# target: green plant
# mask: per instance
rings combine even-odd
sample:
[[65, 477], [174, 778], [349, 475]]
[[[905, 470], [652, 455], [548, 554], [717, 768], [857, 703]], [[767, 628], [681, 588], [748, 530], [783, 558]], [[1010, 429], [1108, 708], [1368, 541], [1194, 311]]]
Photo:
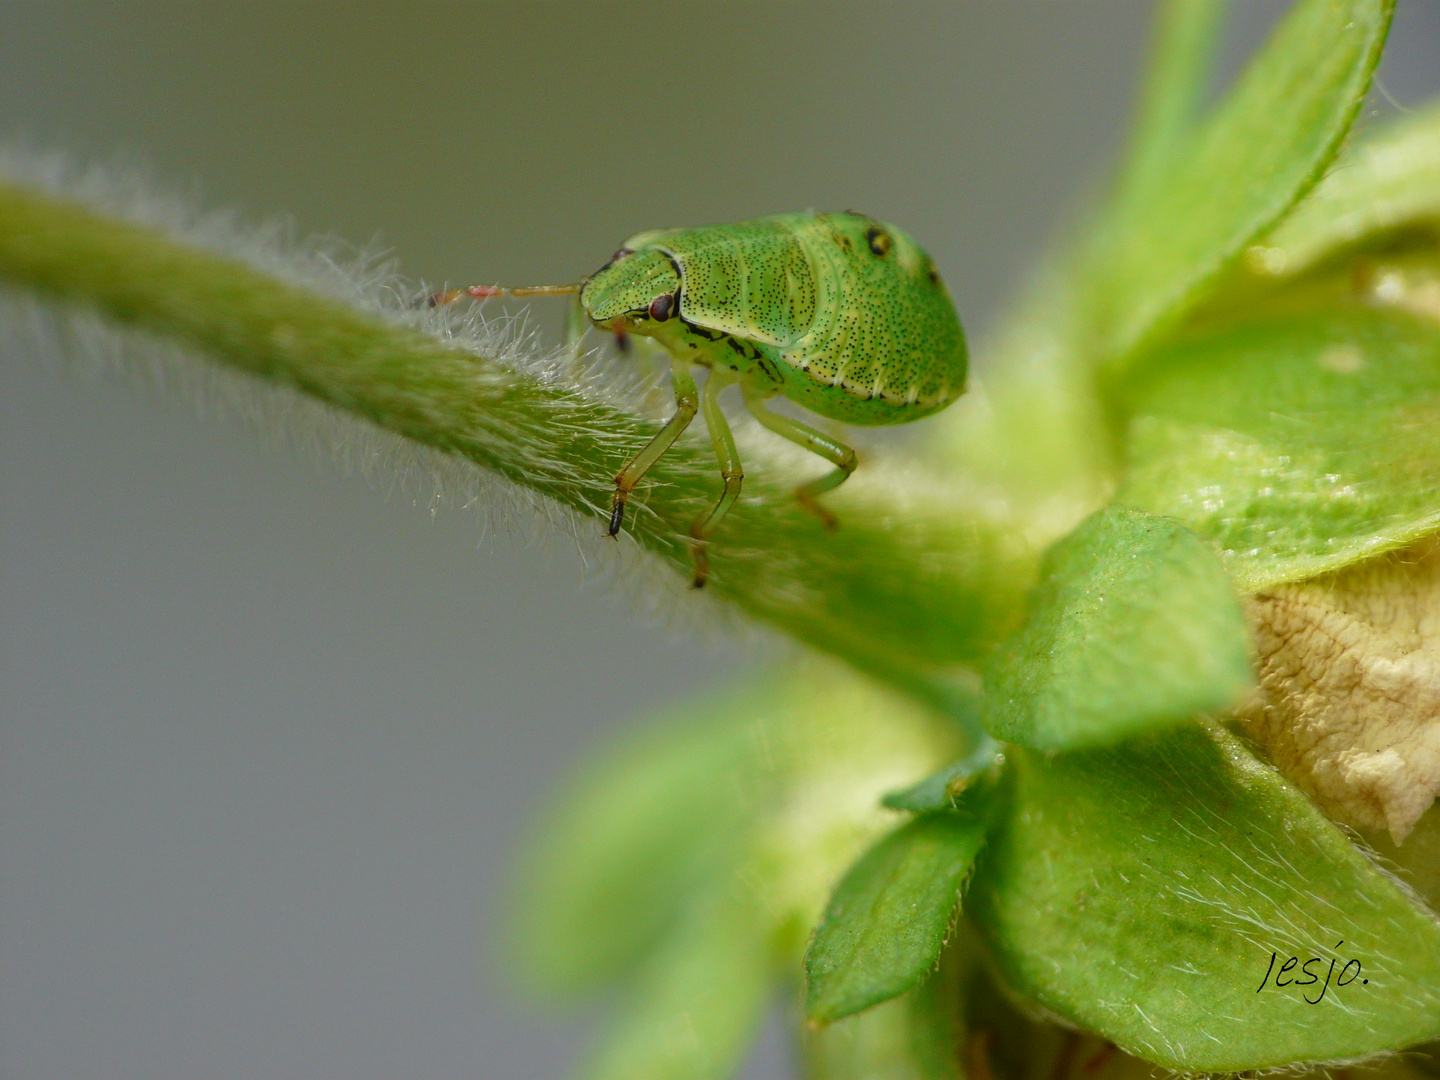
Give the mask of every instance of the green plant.
[[[846, 663], [813, 659], [682, 717], [586, 778], [534, 848], [516, 940], [533, 980], [556, 992], [619, 983], [629, 1002], [593, 1066], [595, 1076], [721, 1076], [732, 1068], [776, 982], [796, 987], [807, 958], [805, 1056], [815, 1076], [1060, 1075], [1138, 1070], [1226, 1071], [1361, 1059], [1440, 1038], [1440, 862], [1434, 856], [1440, 764], [1424, 726], [1437, 700], [1431, 671], [1440, 480], [1440, 113], [1432, 109], [1347, 144], [1389, 24], [1384, 0], [1301, 0], [1224, 100], [1200, 110], [1216, 4], [1178, 0], [1167, 7], [1136, 141], [1111, 197], [1079, 239], [1049, 265], [984, 364], [985, 387], [945, 415], [915, 459], [872, 462], [832, 497], [844, 527], [832, 535], [792, 503], [787, 463], [754, 438], [746, 493], [714, 539], [713, 589], [741, 609]], [[442, 316], [301, 280], [32, 184], [0, 182], [0, 280], [167, 339], [484, 467], [601, 523], [616, 469], [654, 427], [626, 398], [588, 388]], [[708, 449], [691, 437], [663, 459], [638, 493], [631, 535], [686, 578], [688, 522], [715, 494]], [[1362, 831], [1411, 884], [1382, 869], [1335, 822]], [[1422, 1056], [1376, 1066], [1405, 1072]]]

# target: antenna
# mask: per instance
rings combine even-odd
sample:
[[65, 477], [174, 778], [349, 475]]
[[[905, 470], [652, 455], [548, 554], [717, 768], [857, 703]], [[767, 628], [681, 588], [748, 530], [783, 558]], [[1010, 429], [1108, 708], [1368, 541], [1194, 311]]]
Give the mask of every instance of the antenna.
[[511, 287], [479, 285], [447, 290], [437, 293], [428, 298], [427, 306], [434, 307], [448, 304], [464, 296], [479, 300], [493, 297], [514, 298], [524, 298], [534, 296], [547, 296], [570, 295], [578, 293], [584, 283]]

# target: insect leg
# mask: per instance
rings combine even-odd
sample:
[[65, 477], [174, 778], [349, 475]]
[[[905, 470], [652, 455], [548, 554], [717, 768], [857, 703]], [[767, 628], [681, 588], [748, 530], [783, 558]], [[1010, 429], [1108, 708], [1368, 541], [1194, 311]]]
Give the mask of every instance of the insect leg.
[[608, 535], [615, 537], [621, 526], [627, 497], [648, 469], [665, 453], [689, 424], [697, 411], [699, 395], [687, 362], [675, 360], [672, 366], [672, 376], [677, 408], [676, 412], [644, 448], [638, 452], [616, 477]]
[[818, 497], [840, 485], [857, 467], [857, 458], [854, 450], [835, 439], [799, 421], [771, 412], [763, 406], [763, 395], [747, 391], [745, 398], [747, 406], [757, 421], [773, 432], [828, 460], [837, 467], [834, 471], [797, 488], [795, 492], [796, 497], [803, 507], [820, 519], [826, 528], [834, 529], [837, 524], [835, 517], [817, 501]]
[[732, 434], [719, 403], [719, 395], [731, 381], [720, 376], [719, 370], [712, 370], [703, 393], [702, 406], [714, 449], [721, 468], [723, 488], [720, 498], [708, 512], [693, 523], [690, 530], [692, 558], [694, 569], [693, 585], [697, 588], [703, 587], [708, 577], [707, 537], [717, 528], [739, 495], [743, 478], [743, 471]]
[[578, 293], [576, 293], [567, 308], [565, 343], [572, 359], [577, 358], [580, 354], [582, 340], [589, 326], [589, 321]]

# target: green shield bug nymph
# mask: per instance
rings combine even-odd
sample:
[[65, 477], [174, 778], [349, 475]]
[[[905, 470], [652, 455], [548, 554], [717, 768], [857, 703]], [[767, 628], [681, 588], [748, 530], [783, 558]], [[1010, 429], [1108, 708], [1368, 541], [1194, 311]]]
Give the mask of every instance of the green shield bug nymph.
[[[821, 416], [851, 424], [882, 425], [910, 422], [942, 409], [964, 392], [967, 367], [966, 343], [952, 301], [928, 256], [903, 232], [858, 213], [833, 214], [784, 214], [728, 225], [649, 231], [631, 237], [604, 266], [576, 285], [508, 289], [480, 286], [438, 294], [431, 303], [444, 303], [463, 295], [477, 297], [578, 293], [579, 308], [595, 327], [654, 339], [671, 356], [677, 412], [617, 475], [608, 532], [614, 537], [621, 527], [627, 498], [648, 469], [667, 451], [699, 410], [704, 413], [723, 477], [723, 490], [715, 504], [690, 527], [696, 587], [703, 585], [709, 572], [705, 544], [739, 495], [743, 469], [719, 403], [720, 392], [739, 383], [747, 407], [761, 425], [828, 460], [835, 470], [796, 489], [798, 501], [831, 528], [836, 521], [817, 499], [843, 482], [857, 466], [854, 451], [831, 436], [764, 407], [763, 401], [779, 394]], [[691, 372], [695, 364], [710, 369], [702, 394]]]

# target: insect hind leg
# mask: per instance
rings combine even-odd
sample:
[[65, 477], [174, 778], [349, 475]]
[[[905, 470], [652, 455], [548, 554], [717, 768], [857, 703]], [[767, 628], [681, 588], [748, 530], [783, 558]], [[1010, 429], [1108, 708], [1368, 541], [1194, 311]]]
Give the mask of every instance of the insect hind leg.
[[762, 426], [829, 461], [836, 466], [835, 470], [796, 488], [795, 495], [802, 507], [817, 517], [827, 529], [835, 529], [838, 523], [834, 515], [817, 501], [819, 496], [834, 489], [846, 480], [857, 467], [858, 459], [852, 448], [828, 435], [797, 420], [771, 412], [763, 404], [764, 396], [747, 390], [745, 400], [751, 413]]

